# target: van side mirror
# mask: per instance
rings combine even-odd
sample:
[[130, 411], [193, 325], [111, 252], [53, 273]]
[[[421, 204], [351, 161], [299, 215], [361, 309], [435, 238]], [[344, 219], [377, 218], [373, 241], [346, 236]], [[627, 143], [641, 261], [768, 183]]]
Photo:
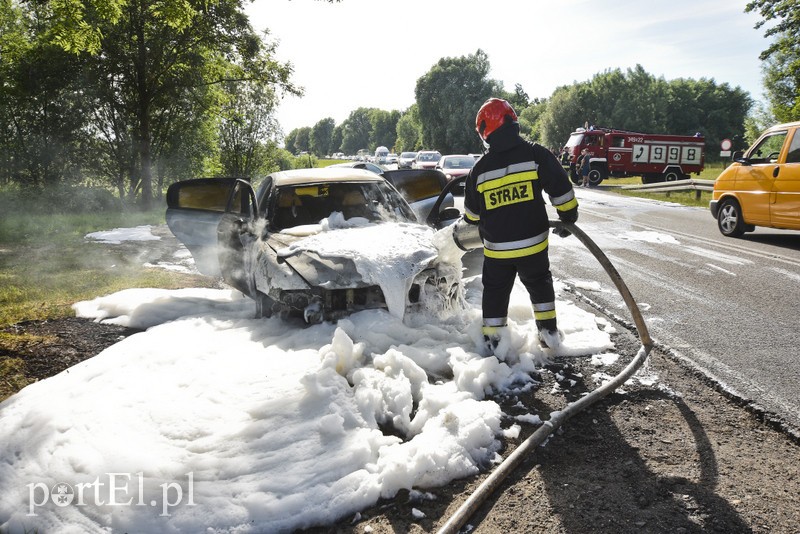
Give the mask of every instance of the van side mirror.
[[748, 160], [744, 158], [744, 152], [742, 151], [737, 151], [733, 153], [733, 157], [732, 158], [734, 162], [737, 162], [741, 164], [748, 165], [749, 161]]

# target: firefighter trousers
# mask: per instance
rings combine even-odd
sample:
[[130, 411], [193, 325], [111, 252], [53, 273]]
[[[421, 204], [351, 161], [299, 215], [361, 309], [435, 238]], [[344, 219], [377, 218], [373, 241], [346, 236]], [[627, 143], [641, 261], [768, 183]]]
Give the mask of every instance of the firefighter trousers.
[[484, 326], [499, 327], [506, 324], [510, 296], [517, 274], [529, 294], [533, 306], [537, 327], [552, 330], [557, 330], [555, 307], [555, 299], [552, 276], [550, 270], [548, 249], [533, 254], [517, 258], [500, 259], [488, 257], [484, 257], [482, 274], [483, 290], [482, 306]]

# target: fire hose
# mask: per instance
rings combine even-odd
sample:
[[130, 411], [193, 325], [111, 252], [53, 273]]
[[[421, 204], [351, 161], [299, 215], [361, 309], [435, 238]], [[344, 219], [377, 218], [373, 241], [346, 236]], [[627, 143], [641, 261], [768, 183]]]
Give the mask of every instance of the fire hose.
[[550, 220], [550, 226], [556, 229], [566, 229], [580, 241], [596, 258], [617, 288], [631, 314], [640, 340], [641, 346], [633, 360], [616, 376], [587, 395], [568, 405], [562, 410], [551, 414], [551, 418], [524, 441], [506, 458], [450, 517], [444, 525], [438, 530], [438, 534], [455, 534], [490, 496], [497, 490], [506, 477], [514, 471], [519, 464], [554, 432], [573, 416], [597, 402], [621, 386], [636, 373], [646, 360], [652, 348], [653, 344], [643, 318], [637, 304], [620, 275], [605, 254], [592, 239], [573, 223], [566, 223]]

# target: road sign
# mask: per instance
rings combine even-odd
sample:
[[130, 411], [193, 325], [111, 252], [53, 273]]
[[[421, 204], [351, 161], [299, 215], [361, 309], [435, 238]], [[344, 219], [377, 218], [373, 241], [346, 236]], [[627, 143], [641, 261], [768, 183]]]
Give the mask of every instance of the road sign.
[[721, 151], [720, 152], [720, 157], [730, 157], [731, 155], [731, 151], [729, 150], [723, 150]]
[[721, 141], [721, 149], [724, 151], [728, 151], [732, 148], [732, 144], [731, 140], [726, 138]]

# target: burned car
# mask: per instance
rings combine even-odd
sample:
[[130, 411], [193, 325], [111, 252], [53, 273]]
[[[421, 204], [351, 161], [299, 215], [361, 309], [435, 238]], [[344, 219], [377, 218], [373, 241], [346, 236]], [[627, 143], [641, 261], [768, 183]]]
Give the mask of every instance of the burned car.
[[310, 323], [333, 320], [363, 309], [384, 308], [400, 318], [410, 309], [440, 310], [456, 306], [461, 300], [460, 266], [440, 262], [431, 238], [435, 230], [419, 222], [409, 204], [390, 182], [372, 172], [349, 168], [318, 168], [277, 172], [266, 177], [255, 190], [248, 181], [232, 178], [198, 179], [175, 183], [168, 189], [166, 218], [170, 230], [190, 250], [200, 273], [221, 277], [229, 284], [255, 300], [257, 316], [298, 316]]

